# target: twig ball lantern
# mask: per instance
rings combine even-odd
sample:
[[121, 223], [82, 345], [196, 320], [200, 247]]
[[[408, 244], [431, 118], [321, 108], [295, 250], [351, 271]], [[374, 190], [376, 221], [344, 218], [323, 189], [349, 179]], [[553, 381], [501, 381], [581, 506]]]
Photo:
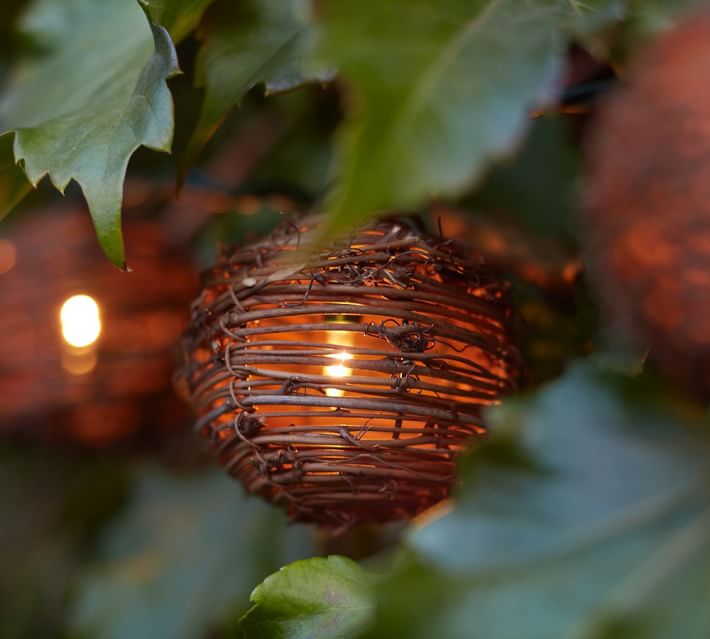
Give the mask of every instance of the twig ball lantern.
[[13, 433], [25, 438], [102, 446], [141, 438], [157, 440], [190, 421], [171, 385], [178, 340], [189, 318], [185, 308], [197, 290], [197, 277], [189, 262], [171, 246], [162, 227], [155, 221], [128, 217], [123, 224], [131, 273], [123, 273], [110, 264], [99, 248], [88, 211], [59, 206], [46, 211], [33, 212], [5, 229], [0, 244], [0, 293], [3, 302], [0, 317], [0, 433]]
[[589, 145], [588, 205], [586, 227], [588, 261], [608, 317], [618, 329], [650, 355], [660, 368], [686, 389], [701, 397], [710, 398], [710, 199], [710, 87], [700, 80], [710, 67], [710, 12], [706, 7], [657, 39], [632, 65], [627, 84], [602, 105]]
[[197, 415], [196, 430], [209, 441], [220, 463], [250, 491], [285, 507], [291, 518], [338, 528], [364, 521], [386, 521], [414, 516], [447, 496], [452, 486], [455, 454], [487, 431], [480, 412], [513, 386], [519, 359], [509, 331], [511, 315], [507, 287], [479, 261], [466, 260], [450, 242], [424, 236], [407, 220], [376, 222], [353, 233], [349, 239], [311, 254], [318, 231], [317, 217], [283, 224], [268, 240], [223, 254], [215, 266], [203, 274], [203, 292], [194, 305], [191, 325], [185, 336], [185, 365], [181, 372]]

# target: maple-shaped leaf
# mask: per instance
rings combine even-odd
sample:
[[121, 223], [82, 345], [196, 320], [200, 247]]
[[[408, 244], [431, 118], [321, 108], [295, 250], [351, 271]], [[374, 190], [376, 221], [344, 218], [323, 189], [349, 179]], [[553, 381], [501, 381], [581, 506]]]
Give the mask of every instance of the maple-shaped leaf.
[[14, 154], [33, 186], [46, 174], [61, 192], [72, 179], [79, 184], [87, 200], [99, 239], [105, 253], [116, 266], [126, 267], [120, 223], [123, 184], [129, 158], [141, 145], [162, 151], [170, 151], [174, 123], [172, 98], [165, 80], [179, 70], [173, 44], [163, 26], [151, 27], [140, 7], [134, 0], [67, 0], [60, 4], [50, 0], [39, 0], [32, 4], [19, 25], [26, 36], [42, 45], [42, 56], [21, 60], [14, 70], [12, 79], [0, 105], [0, 131], [15, 131]]

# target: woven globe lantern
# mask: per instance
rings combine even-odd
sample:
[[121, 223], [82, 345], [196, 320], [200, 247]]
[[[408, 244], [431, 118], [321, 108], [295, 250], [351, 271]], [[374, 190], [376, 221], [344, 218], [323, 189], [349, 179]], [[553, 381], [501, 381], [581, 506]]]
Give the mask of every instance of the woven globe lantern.
[[91, 446], [105, 445], [134, 439], [138, 435], [156, 439], [190, 421], [173, 390], [171, 380], [179, 337], [189, 318], [185, 308], [197, 289], [197, 278], [189, 263], [170, 246], [162, 229], [155, 221], [131, 218], [125, 219], [124, 229], [131, 272], [125, 274], [112, 266], [101, 252], [86, 210], [58, 208], [44, 212], [33, 212], [15, 224], [4, 227], [0, 243], [0, 295], [2, 299], [0, 331], [0, 432], [51, 441], [69, 441]]
[[643, 351], [673, 380], [701, 398], [710, 398], [710, 196], [710, 86], [698, 79], [705, 76], [710, 64], [710, 10], [703, 8], [654, 41], [631, 65], [627, 83], [602, 105], [590, 138], [586, 223], [587, 258], [606, 314], [613, 326]]
[[425, 237], [407, 221], [379, 221], [356, 232], [347, 240], [311, 254], [318, 221], [309, 218], [280, 226], [268, 240], [221, 255], [218, 264], [203, 274], [203, 292], [193, 306], [193, 317], [184, 341], [186, 363], [181, 373], [197, 415], [196, 430], [208, 440], [220, 463], [250, 491], [284, 507], [292, 519], [343, 528], [362, 521], [386, 521], [414, 516], [447, 496], [452, 486], [455, 454], [487, 432], [480, 412], [512, 387], [519, 363], [509, 330], [511, 311], [506, 286], [478, 261], [465, 260], [450, 242]]

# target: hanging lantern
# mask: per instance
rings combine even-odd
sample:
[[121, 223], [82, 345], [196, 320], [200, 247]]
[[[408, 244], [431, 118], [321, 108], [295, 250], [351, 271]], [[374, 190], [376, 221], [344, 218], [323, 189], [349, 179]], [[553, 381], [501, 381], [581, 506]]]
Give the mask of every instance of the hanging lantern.
[[704, 398], [710, 397], [710, 185], [710, 88], [702, 80], [710, 64], [710, 11], [704, 8], [658, 39], [632, 64], [626, 85], [602, 104], [589, 144], [588, 206], [586, 220], [587, 257], [607, 318], [642, 351], [649, 350], [649, 356], [659, 367], [686, 389]]
[[203, 275], [204, 290], [193, 306], [192, 322], [185, 338], [185, 365], [181, 373], [197, 416], [196, 430], [208, 440], [220, 463], [251, 492], [284, 506], [292, 519], [342, 527], [361, 521], [385, 521], [413, 516], [447, 496], [452, 486], [455, 454], [487, 432], [480, 409], [497, 402], [500, 394], [512, 388], [519, 358], [510, 338], [510, 308], [507, 289], [480, 261], [465, 260], [450, 242], [424, 236], [407, 221], [380, 221], [355, 232], [349, 239], [307, 257], [317, 234], [317, 220], [306, 219], [281, 226], [268, 240], [222, 255], [217, 265]]
[[175, 397], [170, 383], [176, 344], [187, 320], [185, 306], [196, 290], [196, 279], [189, 264], [171, 249], [160, 226], [155, 222], [129, 218], [123, 224], [132, 273], [122, 273], [110, 264], [100, 251], [87, 211], [58, 209], [43, 214], [33, 213], [7, 229], [0, 240], [0, 389], [0, 432], [12, 432], [51, 440], [68, 439], [91, 445], [102, 445], [134, 436], [140, 431], [156, 435], [180, 423], [183, 417], [180, 403]]

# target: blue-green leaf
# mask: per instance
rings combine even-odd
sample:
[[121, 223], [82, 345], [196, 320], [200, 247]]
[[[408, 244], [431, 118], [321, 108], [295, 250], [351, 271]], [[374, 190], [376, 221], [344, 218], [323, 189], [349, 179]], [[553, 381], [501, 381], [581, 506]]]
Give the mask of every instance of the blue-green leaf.
[[34, 186], [46, 174], [61, 192], [72, 179], [78, 182], [87, 200], [100, 242], [107, 256], [118, 266], [125, 267], [124, 250], [120, 224], [123, 184], [129, 159], [140, 145], [163, 151], [170, 151], [173, 129], [173, 103], [165, 79], [178, 72], [176, 54], [168, 33], [161, 27], [152, 28], [135, 0], [37, 0], [20, 25], [27, 36], [42, 44], [44, 55], [19, 62], [0, 106], [0, 131], [15, 131], [14, 154]]
[[104, 639], [125, 639], [129, 637], [149, 637], [153, 639], [202, 639], [209, 630], [222, 623], [225, 617], [243, 613], [253, 585], [284, 563], [313, 552], [306, 529], [287, 528], [283, 514], [260, 501], [242, 498], [239, 486], [219, 472], [183, 477], [152, 471], [139, 478], [132, 499], [120, 517], [107, 529], [102, 541], [98, 560], [81, 584], [73, 614], [73, 630], [83, 636]]
[[324, 205], [331, 217], [331, 231], [345, 230], [366, 216], [386, 209], [416, 206], [428, 197], [460, 193], [480, 176], [491, 159], [511, 151], [522, 137], [530, 109], [557, 97], [564, 55], [570, 35], [595, 31], [620, 14], [620, 4], [614, 0], [569, 1], [557, 0], [446, 0], [434, 4], [428, 0], [385, 0], [364, 10], [359, 0], [337, 0], [319, 4], [320, 37], [316, 52], [319, 61], [338, 68], [348, 89], [344, 104], [348, 113], [337, 140], [338, 153], [333, 190]]

